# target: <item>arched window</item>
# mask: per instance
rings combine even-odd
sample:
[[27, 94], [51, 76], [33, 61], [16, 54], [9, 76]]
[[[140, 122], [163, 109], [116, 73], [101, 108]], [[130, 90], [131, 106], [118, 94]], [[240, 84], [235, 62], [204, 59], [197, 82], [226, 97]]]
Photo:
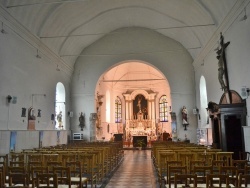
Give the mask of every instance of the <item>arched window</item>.
[[209, 125], [209, 117], [207, 113], [207, 110], [206, 110], [208, 102], [207, 101], [207, 95], [206, 82], [204, 76], [201, 76], [200, 81], [200, 110], [199, 110], [201, 118], [201, 127], [203, 127], [207, 125], [208, 123]]
[[122, 109], [121, 100], [117, 95], [115, 102], [115, 123], [121, 123], [122, 119]]
[[65, 89], [64, 85], [60, 82], [58, 82], [56, 86], [55, 106], [55, 129], [65, 130], [66, 125], [65, 118]]
[[160, 122], [168, 122], [168, 106], [167, 97], [168, 96], [164, 95], [160, 97], [159, 106], [159, 114]]

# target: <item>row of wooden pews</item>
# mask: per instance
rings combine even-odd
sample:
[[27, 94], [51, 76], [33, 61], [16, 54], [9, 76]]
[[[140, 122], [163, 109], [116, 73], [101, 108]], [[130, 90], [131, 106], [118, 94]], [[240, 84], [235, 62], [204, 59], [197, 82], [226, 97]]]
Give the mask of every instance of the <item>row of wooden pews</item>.
[[[219, 186], [220, 181], [212, 182], [216, 178], [211, 178], [212, 176], [217, 175], [217, 180], [221, 178], [226, 181], [224, 183], [225, 186], [227, 181], [231, 187], [238, 187], [240, 182], [241, 186], [240, 187], [246, 187], [243, 185], [247, 184], [250, 186], [250, 170], [249, 161], [246, 159], [242, 159], [234, 160], [232, 157], [234, 152], [223, 152], [219, 149], [209, 149], [203, 146], [192, 144], [184, 142], [153, 142], [152, 145], [151, 155], [153, 162], [155, 168], [158, 176], [158, 180], [160, 187], [164, 186], [170, 188], [176, 186], [173, 184], [180, 184], [180, 186], [186, 186], [183, 182], [178, 180], [177, 178], [181, 179], [185, 177], [189, 178], [189, 184], [195, 187], [212, 187], [216, 185]], [[197, 178], [198, 185], [194, 186], [191, 182], [190, 175], [198, 176], [194, 178], [193, 176], [192, 180]], [[242, 177], [241, 181], [238, 179]], [[177, 174], [181, 176], [175, 175]]]
[[[57, 185], [64, 185], [68, 187], [86, 187], [88, 186], [95, 187], [103, 182], [118, 166], [122, 162], [124, 155], [122, 145], [120, 142], [79, 142], [73, 144], [50, 147], [37, 148], [24, 150], [21, 152], [12, 152], [6, 155], [0, 156], [0, 173], [1, 187], [5, 186], [8, 187], [20, 185], [26, 187], [38, 187], [39, 182], [37, 178], [38, 175], [45, 174], [43, 178], [49, 177], [49, 174], [56, 174]], [[50, 182], [53, 183], [53, 177]], [[46, 184], [46, 182], [41, 182], [42, 184]]]

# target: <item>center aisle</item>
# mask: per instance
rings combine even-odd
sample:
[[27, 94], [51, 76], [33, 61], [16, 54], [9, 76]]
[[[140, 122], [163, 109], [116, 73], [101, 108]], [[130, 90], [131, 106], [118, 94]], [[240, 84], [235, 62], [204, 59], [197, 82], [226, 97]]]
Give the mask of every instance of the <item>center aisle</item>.
[[124, 153], [124, 160], [120, 166], [114, 174], [105, 188], [157, 188], [157, 179], [154, 173], [154, 168], [152, 163], [151, 154], [151, 150], [125, 150]]

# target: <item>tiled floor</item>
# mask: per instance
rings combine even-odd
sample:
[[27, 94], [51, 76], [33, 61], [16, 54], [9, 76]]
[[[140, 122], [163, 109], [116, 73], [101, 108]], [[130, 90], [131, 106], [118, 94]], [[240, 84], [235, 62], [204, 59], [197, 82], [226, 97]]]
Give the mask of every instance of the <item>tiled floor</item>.
[[157, 179], [155, 175], [154, 168], [152, 163], [151, 154], [151, 150], [125, 150], [124, 153], [124, 159], [122, 163], [112, 177], [109, 182], [106, 186], [106, 188], [157, 188]]

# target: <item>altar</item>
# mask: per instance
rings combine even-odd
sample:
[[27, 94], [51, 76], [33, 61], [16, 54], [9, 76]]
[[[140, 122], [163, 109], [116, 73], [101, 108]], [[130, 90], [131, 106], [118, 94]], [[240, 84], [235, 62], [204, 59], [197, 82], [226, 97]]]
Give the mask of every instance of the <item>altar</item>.
[[133, 136], [133, 147], [138, 147], [137, 144], [138, 139], [139, 140], [143, 140], [145, 146], [147, 146], [147, 136], [143, 136], [139, 135], [141, 136]]
[[152, 92], [148, 93], [147, 91], [143, 90], [136, 90], [131, 93], [127, 93], [123, 94], [125, 99], [126, 105], [126, 123], [124, 135], [126, 141], [131, 141], [133, 138], [133, 145], [135, 145], [136, 141], [136, 139], [140, 136], [141, 139], [145, 139], [145, 143], [147, 146], [147, 141], [149, 141], [155, 138], [156, 134], [156, 129], [155, 108], [155, 99], [156, 93]]

